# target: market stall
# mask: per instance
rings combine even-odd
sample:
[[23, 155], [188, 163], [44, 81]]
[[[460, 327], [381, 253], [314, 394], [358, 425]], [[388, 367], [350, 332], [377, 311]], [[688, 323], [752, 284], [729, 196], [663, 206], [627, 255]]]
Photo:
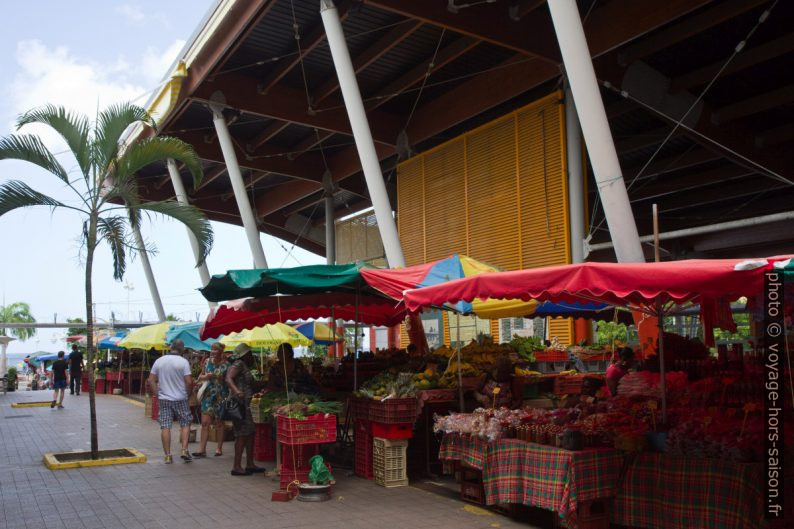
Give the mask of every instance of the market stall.
[[[592, 474], [608, 477], [602, 485], [585, 485], [609, 496], [597, 525], [588, 523], [587, 527], [607, 527], [610, 521], [634, 527], [763, 527], [763, 501], [757, 479], [761, 471], [762, 428], [756, 412], [764, 408], [749, 379], [760, 369], [760, 355], [743, 355], [736, 372], [720, 358], [700, 359], [699, 351], [709, 350], [682, 339], [677, 341], [659, 329], [657, 372], [631, 373], [620, 379], [618, 396], [602, 401], [612, 409], [594, 412], [580, 409], [578, 417], [554, 417], [549, 424], [539, 410], [518, 420], [507, 410], [480, 411], [488, 421], [464, 414], [440, 419], [436, 428], [453, 435], [476, 435], [485, 438], [474, 442], [445, 437], [441, 456], [481, 467], [485, 503], [517, 502], [555, 510], [566, 525], [576, 527], [581, 516], [574, 511], [569, 490], [549, 486], [555, 479], [534, 483], [529, 493], [524, 493], [523, 483], [532, 483], [533, 468], [546, 478], [552, 469], [577, 467], [571, 461], [593, 449], [581, 449], [592, 441], [614, 447], [589, 463]], [[731, 328], [730, 312], [724, 311], [727, 303], [744, 296], [755, 302], [763, 291], [764, 273], [789, 257], [753, 260], [727, 260], [637, 264], [590, 263], [478, 276], [406, 292], [406, 306], [411, 310], [482, 299], [512, 299], [563, 302], [599, 302], [631, 307], [661, 318], [683, 304], [699, 304], [707, 343], [713, 326]], [[685, 372], [665, 373], [665, 341], [680, 357], [708, 363], [708, 376], [692, 381]], [[586, 482], [587, 471], [570, 472], [560, 480], [579, 491], [579, 480]], [[571, 442], [580, 443], [570, 460], [558, 452]], [[537, 440], [557, 448], [536, 450]], [[549, 496], [534, 494], [546, 490]], [[595, 463], [603, 458], [611, 463]]]

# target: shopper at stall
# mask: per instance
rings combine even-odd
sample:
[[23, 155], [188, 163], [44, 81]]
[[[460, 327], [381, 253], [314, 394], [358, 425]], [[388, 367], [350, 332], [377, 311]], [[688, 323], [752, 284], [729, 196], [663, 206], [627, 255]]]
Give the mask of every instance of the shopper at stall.
[[285, 376], [286, 378], [286, 385], [293, 391], [297, 393], [319, 393], [319, 387], [304, 366], [303, 362], [294, 358], [294, 351], [292, 347], [289, 343], [283, 343], [278, 346], [277, 353], [277, 362], [270, 368], [268, 379], [268, 388], [275, 391], [284, 391], [285, 387]]
[[[227, 371], [225, 380], [231, 394], [242, 401], [244, 416], [242, 420], [234, 422], [235, 443], [234, 462], [230, 475], [237, 476], [245, 476], [260, 472], [264, 472], [264, 468], [255, 466], [253, 457], [254, 429], [253, 418], [250, 409], [250, 404], [254, 390], [254, 380], [250, 369], [254, 364], [254, 358], [251, 348], [245, 344], [239, 344], [235, 349], [232, 358], [232, 364]], [[247, 467], [243, 468], [242, 464], [243, 451], [245, 451]]]
[[63, 408], [63, 402], [65, 390], [67, 383], [67, 376], [68, 364], [64, 357], [64, 351], [59, 351], [57, 360], [54, 361], [52, 365], [54, 393], [50, 408], [54, 408], [56, 405], [56, 401], [59, 409]]
[[200, 402], [201, 410], [201, 423], [200, 446], [198, 452], [192, 453], [194, 457], [206, 457], [206, 448], [209, 436], [210, 425], [214, 423], [216, 428], [217, 442], [215, 456], [221, 456], [224, 438], [224, 421], [220, 419], [220, 404], [229, 396], [229, 390], [224, 381], [229, 365], [224, 357], [224, 345], [217, 341], [211, 347], [211, 355], [204, 361], [201, 373], [198, 378], [198, 382], [202, 383], [203, 391]]
[[634, 360], [634, 351], [629, 347], [625, 347], [618, 350], [618, 360], [610, 365], [606, 371], [606, 386], [611, 397], [617, 395], [619, 380], [626, 375], [633, 364]]
[[489, 373], [485, 383], [479, 391], [475, 392], [474, 396], [478, 403], [483, 407], [512, 407], [513, 399], [511, 385], [511, 374], [513, 370], [512, 364], [508, 358], [500, 357], [495, 363], [493, 371]]
[[80, 395], [81, 384], [82, 380], [83, 360], [83, 355], [76, 344], [73, 344], [69, 359], [70, 383], [70, 394]]
[[158, 395], [159, 407], [159, 420], [161, 431], [161, 439], [165, 456], [164, 462], [169, 465], [173, 462], [171, 451], [171, 429], [174, 417], [178, 418], [181, 429], [181, 457], [186, 464], [192, 461], [192, 456], [188, 450], [189, 434], [189, 427], [192, 421], [192, 416], [189, 409], [188, 398], [193, 386], [193, 380], [189, 363], [183, 356], [184, 346], [182, 340], [176, 339], [171, 342], [169, 354], [163, 356], [157, 359], [152, 366], [148, 381], [153, 394]]

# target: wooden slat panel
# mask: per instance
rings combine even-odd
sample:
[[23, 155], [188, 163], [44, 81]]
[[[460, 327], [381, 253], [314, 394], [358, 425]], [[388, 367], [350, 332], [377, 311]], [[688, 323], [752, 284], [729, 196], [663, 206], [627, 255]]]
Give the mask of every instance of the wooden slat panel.
[[516, 175], [515, 152], [515, 127], [512, 114], [469, 133], [466, 150], [467, 166], [467, 192], [469, 211], [469, 244], [472, 257], [508, 270], [520, 269], [519, 249], [517, 235], [518, 231], [517, 201], [515, 190]]
[[399, 234], [407, 266], [425, 263], [424, 234], [424, 214], [423, 157], [415, 157], [399, 165], [397, 177], [398, 213], [397, 217]]
[[465, 235], [466, 214], [464, 204], [465, 199], [464, 170], [464, 140], [460, 139], [447, 143], [443, 148], [424, 155], [425, 184], [426, 252], [426, 260], [431, 261], [446, 258], [455, 253], [466, 253]]

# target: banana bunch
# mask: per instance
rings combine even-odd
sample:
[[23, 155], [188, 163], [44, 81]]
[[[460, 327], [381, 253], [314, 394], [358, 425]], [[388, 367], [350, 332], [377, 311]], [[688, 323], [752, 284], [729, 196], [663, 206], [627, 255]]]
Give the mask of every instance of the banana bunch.
[[518, 376], [529, 377], [542, 376], [542, 373], [535, 371], [516, 366], [514, 370], [514, 374]]
[[561, 375], [570, 376], [577, 375], [578, 373], [578, 371], [574, 369], [571, 370], [563, 371], [562, 371], [558, 374]]

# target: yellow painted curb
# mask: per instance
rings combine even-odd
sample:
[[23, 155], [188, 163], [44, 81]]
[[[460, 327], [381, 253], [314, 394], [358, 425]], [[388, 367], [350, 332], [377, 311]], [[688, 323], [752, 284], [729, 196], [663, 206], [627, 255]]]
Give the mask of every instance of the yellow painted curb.
[[35, 401], [31, 402], [16, 402], [11, 404], [11, 408], [17, 408], [40, 407], [49, 407], [52, 401]]
[[126, 457], [120, 457], [94, 460], [90, 459], [90, 452], [86, 451], [66, 452], [58, 454], [86, 454], [89, 459], [65, 462], [59, 462], [56, 458], [54, 453], [46, 453], [43, 458], [43, 462], [46, 467], [51, 470], [69, 469], [85, 467], [104, 466], [138, 463], [144, 463], [148, 460], [143, 453], [133, 448], [124, 448], [135, 455]]
[[124, 395], [113, 395], [116, 397], [124, 400], [130, 403], [139, 407], [145, 407], [145, 403], [139, 401], [135, 399], [130, 398]]

